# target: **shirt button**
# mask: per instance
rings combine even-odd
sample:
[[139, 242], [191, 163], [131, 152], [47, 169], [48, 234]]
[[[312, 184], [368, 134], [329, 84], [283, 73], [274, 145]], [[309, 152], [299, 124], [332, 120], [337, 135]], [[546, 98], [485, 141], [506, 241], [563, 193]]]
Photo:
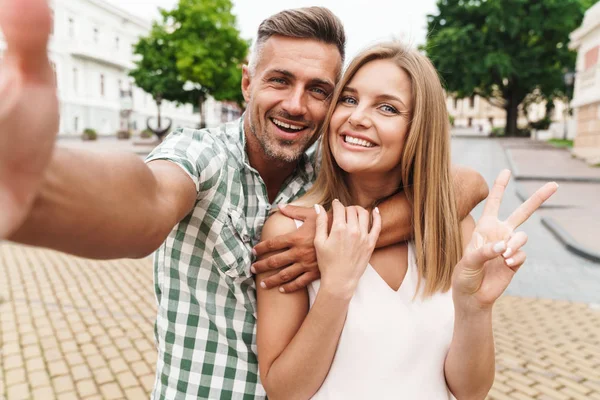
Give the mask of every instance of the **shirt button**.
[[242, 237], [242, 239], [244, 242], [248, 242], [250, 240], [250, 236], [248, 234], [244, 234]]
[[266, 210], [269, 210], [269, 212], [272, 208], [271, 204], [267, 204], [266, 206]]

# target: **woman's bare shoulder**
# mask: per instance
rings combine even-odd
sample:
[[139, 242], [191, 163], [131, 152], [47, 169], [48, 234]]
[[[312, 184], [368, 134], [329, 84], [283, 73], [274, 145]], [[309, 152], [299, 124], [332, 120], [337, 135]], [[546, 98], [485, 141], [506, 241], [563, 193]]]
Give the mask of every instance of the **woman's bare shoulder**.
[[297, 228], [295, 221], [279, 212], [275, 212], [269, 216], [263, 227], [261, 236], [261, 240], [265, 240], [271, 238], [289, 233], [295, 231]]

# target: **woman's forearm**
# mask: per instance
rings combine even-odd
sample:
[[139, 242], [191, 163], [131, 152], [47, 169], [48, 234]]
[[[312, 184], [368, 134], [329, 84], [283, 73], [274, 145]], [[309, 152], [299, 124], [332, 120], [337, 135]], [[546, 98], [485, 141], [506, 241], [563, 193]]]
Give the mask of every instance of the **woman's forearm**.
[[475, 312], [465, 312], [456, 308], [453, 338], [444, 366], [446, 381], [450, 390], [458, 400], [485, 399], [485, 398], [493, 383], [495, 371], [495, 355], [492, 325], [492, 309]]
[[270, 399], [308, 399], [318, 390], [324, 381], [330, 369], [340, 336], [344, 325], [351, 296], [338, 294], [321, 287], [314, 304], [308, 313], [299, 330], [284, 350], [261, 375], [262, 382]]

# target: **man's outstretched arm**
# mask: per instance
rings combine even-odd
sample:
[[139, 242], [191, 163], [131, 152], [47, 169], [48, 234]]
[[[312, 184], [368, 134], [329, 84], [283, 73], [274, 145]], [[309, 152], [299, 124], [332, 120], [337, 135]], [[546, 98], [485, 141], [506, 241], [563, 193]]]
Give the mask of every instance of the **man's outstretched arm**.
[[146, 256], [159, 247], [174, 226], [192, 210], [196, 197], [196, 190], [192, 179], [178, 166], [168, 161], [153, 161], [146, 165], [137, 155], [121, 154], [108, 154], [62, 149], [57, 149], [45, 174], [37, 196], [25, 222], [9, 239], [21, 243], [49, 248], [85, 257], [102, 259], [127, 257], [136, 258]]
[[[304, 224], [297, 231], [259, 243], [255, 248], [255, 252], [259, 256], [269, 252], [287, 250], [255, 263], [252, 268], [257, 273], [281, 269], [279, 273], [271, 276], [263, 281], [268, 289], [281, 285], [286, 292], [292, 292], [304, 287], [311, 282], [319, 277], [315, 251], [313, 245], [316, 215], [312, 207], [304, 207], [286, 206], [280, 210], [285, 215], [294, 219], [303, 220]], [[381, 204], [379, 208], [382, 216], [382, 229], [377, 244], [378, 248], [405, 241], [413, 237], [412, 218], [412, 208], [404, 193], [399, 193]], [[472, 210], [488, 196], [488, 187], [483, 177], [475, 170], [461, 166], [453, 166], [452, 173], [457, 201], [458, 213], [461, 220], [467, 217]]]
[[137, 156], [129, 155], [98, 154], [66, 150], [54, 150], [59, 118], [59, 110], [54, 75], [47, 54], [47, 45], [52, 23], [48, 0], [0, 0], [0, 23], [8, 48], [0, 66], [0, 239], [6, 238], [24, 243], [48, 247], [84, 256], [99, 258], [135, 257], [147, 254], [157, 247], [176, 223], [192, 209], [196, 195], [194, 183], [178, 166], [164, 162], [152, 162], [147, 166]]

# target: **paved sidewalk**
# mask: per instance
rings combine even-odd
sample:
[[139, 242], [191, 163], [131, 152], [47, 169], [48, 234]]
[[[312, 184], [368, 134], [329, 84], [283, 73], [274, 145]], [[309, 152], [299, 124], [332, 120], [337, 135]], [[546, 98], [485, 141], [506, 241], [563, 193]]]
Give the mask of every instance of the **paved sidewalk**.
[[568, 149], [558, 149], [546, 143], [533, 141], [529, 139], [506, 139], [503, 144], [508, 162], [518, 183], [517, 194], [524, 201], [546, 181], [558, 181], [560, 188], [556, 195], [547, 202], [538, 213], [543, 216], [542, 223], [572, 252], [593, 261], [600, 263], [600, 217], [600, 168], [589, 167], [584, 161], [573, 158]]
[[[0, 247], [0, 399], [18, 400], [85, 399], [147, 399], [153, 385], [156, 353], [153, 342], [153, 323], [155, 311], [151, 260], [93, 261], [69, 256], [56, 252], [4, 243]], [[497, 371], [495, 384], [489, 396], [489, 400], [550, 399], [600, 399], [600, 309], [584, 304], [504, 296], [497, 304], [494, 315], [495, 336], [497, 347]]]

